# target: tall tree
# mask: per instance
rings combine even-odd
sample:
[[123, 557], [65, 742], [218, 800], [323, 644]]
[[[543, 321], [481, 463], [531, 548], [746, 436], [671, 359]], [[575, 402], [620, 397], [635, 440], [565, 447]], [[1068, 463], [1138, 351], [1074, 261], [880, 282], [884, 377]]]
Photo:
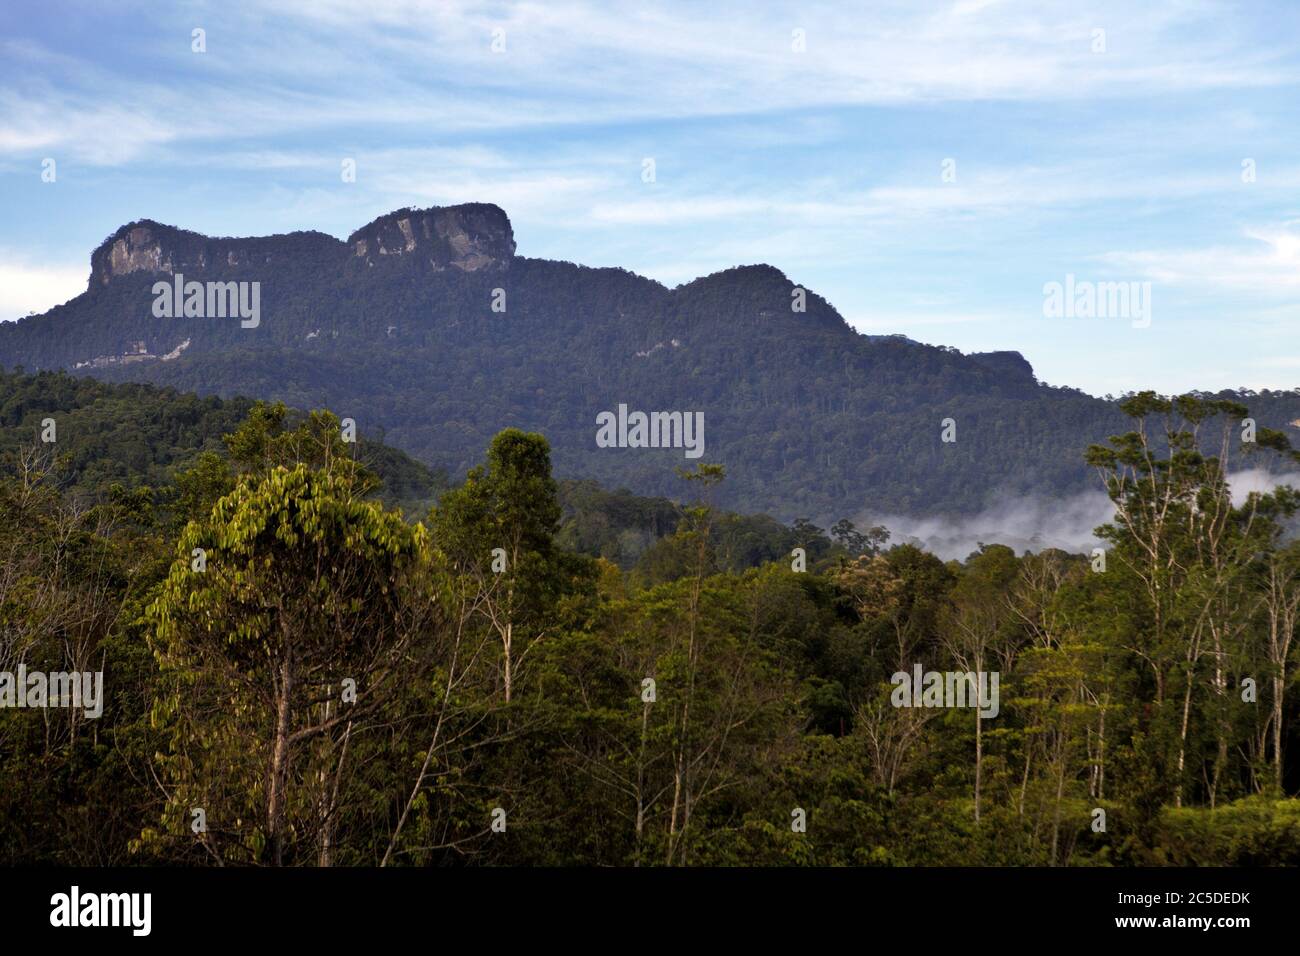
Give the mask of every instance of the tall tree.
[[162, 680], [154, 720], [168, 729], [170, 749], [161, 760], [160, 775], [168, 800], [163, 826], [173, 835], [187, 832], [194, 808], [202, 809], [207, 825], [201, 840], [215, 859], [279, 863], [303, 858], [302, 839], [327, 863], [337, 794], [351, 739], [379, 718], [404, 679], [404, 653], [419, 630], [423, 604], [416, 598], [426, 534], [376, 503], [357, 499], [351, 478], [298, 465], [243, 477], [233, 492], [217, 502], [206, 520], [191, 522], [184, 531], [174, 563], [147, 615]]
[[558, 597], [561, 562], [552, 541], [561, 519], [556, 485], [552, 477], [549, 446], [543, 436], [508, 428], [497, 435], [489, 447], [486, 464], [471, 469], [463, 486], [445, 493], [430, 517], [436, 545], [448, 557], [454, 569], [472, 579], [481, 598], [476, 605], [498, 637], [501, 649], [503, 694], [508, 703], [512, 698], [517, 668], [532, 643], [545, 635], [547, 602]]

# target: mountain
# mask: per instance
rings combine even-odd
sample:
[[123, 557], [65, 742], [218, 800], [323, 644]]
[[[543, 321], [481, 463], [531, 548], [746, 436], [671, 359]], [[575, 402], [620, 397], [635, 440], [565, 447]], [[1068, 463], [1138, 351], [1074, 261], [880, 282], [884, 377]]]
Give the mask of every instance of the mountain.
[[[224, 437], [236, 431], [255, 404], [249, 400], [202, 397], [144, 384], [111, 384], [61, 373], [17, 374], [0, 371], [0, 475], [13, 474], [40, 462], [46, 449], [54, 480], [61, 492], [84, 506], [109, 499], [116, 484], [129, 491], [144, 486], [157, 489], [175, 482], [177, 474], [193, 466], [204, 451], [226, 455]], [[363, 438], [357, 442], [356, 457], [381, 480], [377, 496], [389, 505], [402, 507], [412, 518], [420, 518], [448, 483], [445, 475], [436, 474], [401, 451]], [[52, 420], [55, 428], [51, 445], [38, 442], [47, 420]], [[292, 413], [290, 421], [301, 419], [301, 413]]]
[[[359, 430], [456, 477], [478, 460], [494, 433], [510, 425], [543, 432], [551, 441], [557, 474], [649, 495], [679, 496], [678, 468], [695, 464], [682, 448], [598, 447], [597, 416], [620, 411], [703, 413], [704, 460], [729, 469], [717, 503], [740, 511], [823, 520], [866, 512], [901, 514], [971, 513], [1022, 495], [1067, 495], [1096, 486], [1081, 460], [1084, 447], [1126, 427], [1114, 403], [1039, 381], [1019, 352], [964, 353], [895, 336], [865, 336], [852, 329], [828, 302], [769, 265], [741, 265], [671, 289], [624, 269], [596, 268], [519, 256], [507, 214], [490, 204], [389, 212], [342, 240], [312, 231], [256, 238], [212, 238], [144, 219], [119, 228], [93, 252], [87, 291], [44, 314], [0, 325], [0, 366], [67, 370], [108, 380], [153, 382], [199, 393], [280, 400], [296, 408], [326, 407], [356, 420]], [[1281, 428], [1300, 417], [1300, 391], [1241, 395], [1261, 424]], [[205, 284], [193, 304], [206, 315], [183, 316], [188, 290], [170, 294], [178, 279]], [[941, 422], [955, 420], [957, 442], [941, 442]]]
[[[115, 500], [119, 492], [147, 488], [165, 508], [180, 474], [194, 467], [204, 452], [231, 459], [227, 440], [249, 417], [254, 401], [203, 397], [145, 384], [112, 384], [58, 372], [19, 374], [0, 371], [0, 480], [49, 465], [54, 486], [80, 508]], [[562, 515], [556, 541], [567, 550], [607, 559], [631, 570], [650, 552], [648, 574], [654, 573], [654, 548], [677, 530], [682, 509], [669, 499], [639, 497], [624, 489], [611, 492], [588, 480], [563, 479], [557, 483]], [[718, 513], [712, 532], [720, 568], [738, 571], [785, 557], [796, 544], [805, 546], [812, 561], [829, 554], [833, 542], [824, 534], [787, 528], [768, 516]], [[450, 482], [399, 450], [362, 438], [354, 455], [380, 479], [375, 496], [389, 506], [400, 507], [410, 521], [422, 520]], [[55, 442], [47, 446], [38, 441], [49, 418], [56, 422]], [[285, 424], [291, 429], [304, 420], [302, 411], [290, 410]]]

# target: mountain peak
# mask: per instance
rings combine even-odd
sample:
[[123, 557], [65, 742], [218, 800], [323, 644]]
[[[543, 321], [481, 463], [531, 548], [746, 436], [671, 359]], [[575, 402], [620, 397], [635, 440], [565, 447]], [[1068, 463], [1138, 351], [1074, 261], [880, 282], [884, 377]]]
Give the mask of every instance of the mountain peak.
[[1020, 352], [1007, 350], [969, 354], [969, 358], [980, 365], [1006, 377], [1010, 380], [1017, 380], [1034, 384], [1035, 378], [1033, 368]]
[[774, 266], [764, 263], [738, 265], [685, 282], [685, 287], [737, 281], [770, 283], [775, 282], [789, 286], [793, 285], [784, 272]]
[[277, 264], [302, 253], [321, 256], [336, 254], [342, 244], [335, 238], [319, 232], [302, 232], [264, 237], [234, 238], [215, 238], [148, 219], [142, 219], [121, 226], [92, 252], [90, 288], [107, 285], [112, 279], [138, 272], [173, 274], [177, 272], [202, 272], [210, 268], [232, 268]]
[[171, 271], [171, 257], [168, 252], [177, 244], [174, 240], [180, 239], [182, 244], [204, 241], [206, 237], [147, 219], [142, 219], [121, 226], [92, 252], [91, 263], [92, 271], [90, 283], [92, 287], [96, 284], [105, 285], [114, 277], [138, 271], [158, 272]]
[[454, 267], [466, 273], [508, 268], [516, 248], [511, 224], [505, 212], [494, 204], [468, 203], [459, 205], [421, 209], [407, 207], [381, 216], [353, 233], [347, 240], [354, 257], [372, 265], [381, 257], [398, 257], [411, 256], [427, 261], [435, 272]]
[[[255, 238], [213, 238], [143, 218], [123, 226], [94, 252], [92, 289], [46, 314], [0, 324], [0, 366], [74, 370], [109, 379], [149, 381], [207, 393], [247, 395], [306, 408], [338, 407], [368, 428], [382, 428], [423, 461], [460, 475], [472, 467], [495, 432], [508, 425], [546, 433], [560, 472], [659, 495], [681, 494], [671, 454], [641, 454], [632, 444], [613, 453], [595, 444], [593, 426], [601, 412], [626, 407], [707, 415], [707, 460], [725, 463], [732, 476], [721, 495], [782, 517], [906, 513], [936, 506], [972, 514], [1017, 494], [1075, 494], [1095, 479], [1081, 461], [1079, 444], [1122, 431], [1124, 414], [1108, 402], [1040, 384], [1020, 352], [967, 353], [899, 338], [865, 337], [847, 325], [829, 301], [769, 264], [737, 265], [671, 289], [625, 271], [517, 256], [509, 219], [496, 205], [472, 205], [389, 211], [343, 239], [310, 232]], [[152, 284], [181, 274], [207, 288], [170, 316], [155, 315]], [[1300, 418], [1300, 396], [1253, 400], [1262, 423], [1279, 429]], [[959, 423], [963, 452], [956, 458], [937, 427], [949, 415]], [[509, 292], [509, 314], [498, 313], [496, 287]]]

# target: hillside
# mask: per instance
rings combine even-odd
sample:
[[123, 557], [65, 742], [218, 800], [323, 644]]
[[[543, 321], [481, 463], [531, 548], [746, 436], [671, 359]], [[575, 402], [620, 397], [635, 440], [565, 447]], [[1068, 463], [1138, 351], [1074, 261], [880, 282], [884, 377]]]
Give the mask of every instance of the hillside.
[[[740, 511], [830, 521], [844, 515], [970, 513], [1025, 494], [1064, 495], [1096, 487], [1079, 451], [1123, 427], [1114, 403], [1040, 382], [1018, 352], [965, 354], [896, 337], [859, 335], [826, 300], [809, 290], [804, 312], [793, 311], [797, 284], [771, 265], [739, 266], [671, 289], [629, 272], [517, 256], [509, 219], [497, 206], [474, 205], [390, 212], [342, 240], [311, 232], [251, 239], [214, 239], [146, 220], [123, 226], [93, 252], [87, 292], [45, 314], [0, 326], [0, 366], [66, 370], [114, 381], [146, 381], [206, 395], [257, 397], [301, 408], [327, 407], [356, 420], [361, 431], [455, 476], [468, 469], [496, 432], [509, 425], [544, 433], [551, 442], [557, 474], [650, 495], [676, 494], [675, 468], [690, 464], [682, 449], [596, 447], [597, 415], [619, 409], [704, 414], [704, 461], [726, 464], [730, 476], [719, 503]], [[154, 284], [179, 274], [187, 281], [260, 283], [256, 326], [237, 317], [154, 317]], [[1260, 424], [1279, 428], [1300, 417], [1300, 392], [1247, 396]], [[941, 420], [957, 422], [957, 443], [940, 442]]]
[[[116, 485], [125, 490], [166, 488], [207, 452], [230, 458], [226, 439], [245, 422], [256, 403], [246, 398], [221, 399], [139, 384], [111, 384], [61, 373], [17, 374], [0, 371], [0, 476], [18, 476], [25, 467], [49, 465], [59, 490], [83, 506], [111, 500]], [[649, 564], [662, 564], [666, 556], [652, 553], [656, 544], [676, 532], [683, 512], [675, 500], [639, 497], [626, 490], [608, 491], [591, 481], [566, 479], [557, 486], [562, 515], [557, 541], [572, 552], [605, 558], [629, 570], [650, 552]], [[830, 554], [831, 542], [822, 529], [799, 533], [764, 515], [726, 514], [720, 515], [715, 531], [721, 564], [730, 569], [743, 569], [785, 556], [797, 544], [805, 545], [814, 559]], [[410, 521], [421, 520], [450, 481], [393, 447], [362, 439], [355, 455], [381, 480], [376, 496], [388, 505], [401, 507]], [[54, 419], [56, 441], [48, 445], [39, 441], [43, 421]]]
[[[26, 461], [49, 467], [61, 492], [84, 504], [105, 500], [115, 484], [127, 490], [165, 487], [207, 451], [225, 455], [224, 437], [236, 431], [256, 403], [245, 398], [200, 397], [150, 385], [105, 383], [60, 373], [20, 374], [0, 371], [0, 474], [15, 474]], [[446, 476], [436, 473], [397, 449], [363, 438], [357, 442], [356, 457], [380, 479], [378, 498], [419, 518], [447, 484]], [[42, 442], [43, 422], [54, 420], [53, 443]]]

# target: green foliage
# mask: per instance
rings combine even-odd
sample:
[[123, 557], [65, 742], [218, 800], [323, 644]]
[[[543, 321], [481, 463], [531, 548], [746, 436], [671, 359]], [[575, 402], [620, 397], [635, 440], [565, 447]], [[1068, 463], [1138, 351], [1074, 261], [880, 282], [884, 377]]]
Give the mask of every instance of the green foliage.
[[[51, 371], [30, 375], [0, 371], [0, 470], [14, 475], [34, 448], [48, 456], [53, 478], [65, 494], [85, 504], [108, 500], [115, 484], [128, 489], [160, 489], [159, 506], [176, 506], [183, 519], [230, 489], [234, 472], [267, 463], [301, 460], [315, 465], [344, 454], [372, 473], [380, 499], [415, 515], [425, 512], [447, 483], [444, 474], [434, 472], [399, 451], [361, 435], [356, 445], [344, 450], [338, 431], [338, 420], [329, 413], [300, 414], [285, 407], [242, 399], [203, 398], [145, 385], [110, 385]], [[47, 444], [40, 442], [43, 419], [54, 418], [57, 441]], [[222, 462], [231, 462], [225, 475]]]
[[[842, 515], [846, 502], [866, 503], [883, 514], [969, 513], [1021, 494], [1064, 495], [1093, 487], [1078, 450], [1124, 426], [1116, 403], [1040, 382], [1018, 353], [965, 354], [897, 337], [859, 335], [822, 297], [809, 293], [806, 313], [791, 312], [792, 281], [770, 265], [733, 268], [671, 289], [627, 271], [516, 257], [501, 271], [430, 270], [426, 256], [389, 256], [368, 266], [349, 246], [315, 233], [240, 241], [247, 253], [236, 266], [212, 257], [204, 279], [263, 282], [263, 322], [255, 329], [207, 318], [156, 319], [151, 313], [153, 273], [119, 275], [45, 315], [0, 325], [0, 365], [69, 369], [115, 381], [146, 381], [225, 396], [250, 395], [296, 407], [344, 410], [386, 443], [447, 474], [460, 475], [473, 465], [496, 432], [508, 425], [548, 436], [558, 474], [653, 496], [675, 496], [681, 451], [596, 449], [595, 416], [626, 401], [633, 409], [703, 411], [706, 459], [726, 466], [732, 476], [716, 503], [734, 510], [828, 522]], [[1280, 431], [1300, 416], [1300, 392], [1282, 391], [1222, 395], [1250, 404], [1261, 425]], [[196, 254], [204, 238], [155, 227], [177, 256]], [[956, 412], [961, 433], [956, 444], [940, 442], [940, 422]], [[184, 352], [166, 361], [131, 356], [139, 342], [158, 357], [186, 342]], [[506, 291], [510, 308], [505, 316], [489, 311], [495, 287]]]
[[[790, 526], [718, 509], [735, 471], [708, 464], [682, 474], [677, 502], [554, 480], [548, 439], [514, 428], [496, 435], [462, 484], [444, 492], [422, 525], [376, 494], [386, 464], [341, 440], [337, 417], [271, 405], [204, 404], [191, 431], [148, 431], [167, 467], [134, 471], [128, 458], [102, 462], [61, 430], [57, 456], [33, 439], [42, 400], [60, 401], [64, 420], [113, 423], [174, 396], [48, 376], [4, 378], [19, 422], [2, 433], [8, 454], [0, 494], [0, 669], [104, 671], [103, 717], [72, 709], [0, 708], [0, 862], [60, 864], [794, 866], [1039, 865], [1295, 865], [1300, 859], [1297, 669], [1300, 621], [1300, 546], [1285, 533], [1298, 504], [1291, 490], [1234, 498], [1227, 483], [1239, 406], [1217, 399], [1140, 396], [1125, 404], [1134, 428], [1089, 451], [1115, 506], [1103, 571], [1091, 555], [1021, 554], [991, 542], [957, 563], [838, 520], [829, 537], [809, 518]], [[973, 707], [895, 707], [895, 674], [996, 671], [1000, 675], [998, 716], [981, 720]], [[1280, 435], [1255, 454], [1291, 455]], [[807, 571], [791, 567], [794, 547], [808, 550]]]

